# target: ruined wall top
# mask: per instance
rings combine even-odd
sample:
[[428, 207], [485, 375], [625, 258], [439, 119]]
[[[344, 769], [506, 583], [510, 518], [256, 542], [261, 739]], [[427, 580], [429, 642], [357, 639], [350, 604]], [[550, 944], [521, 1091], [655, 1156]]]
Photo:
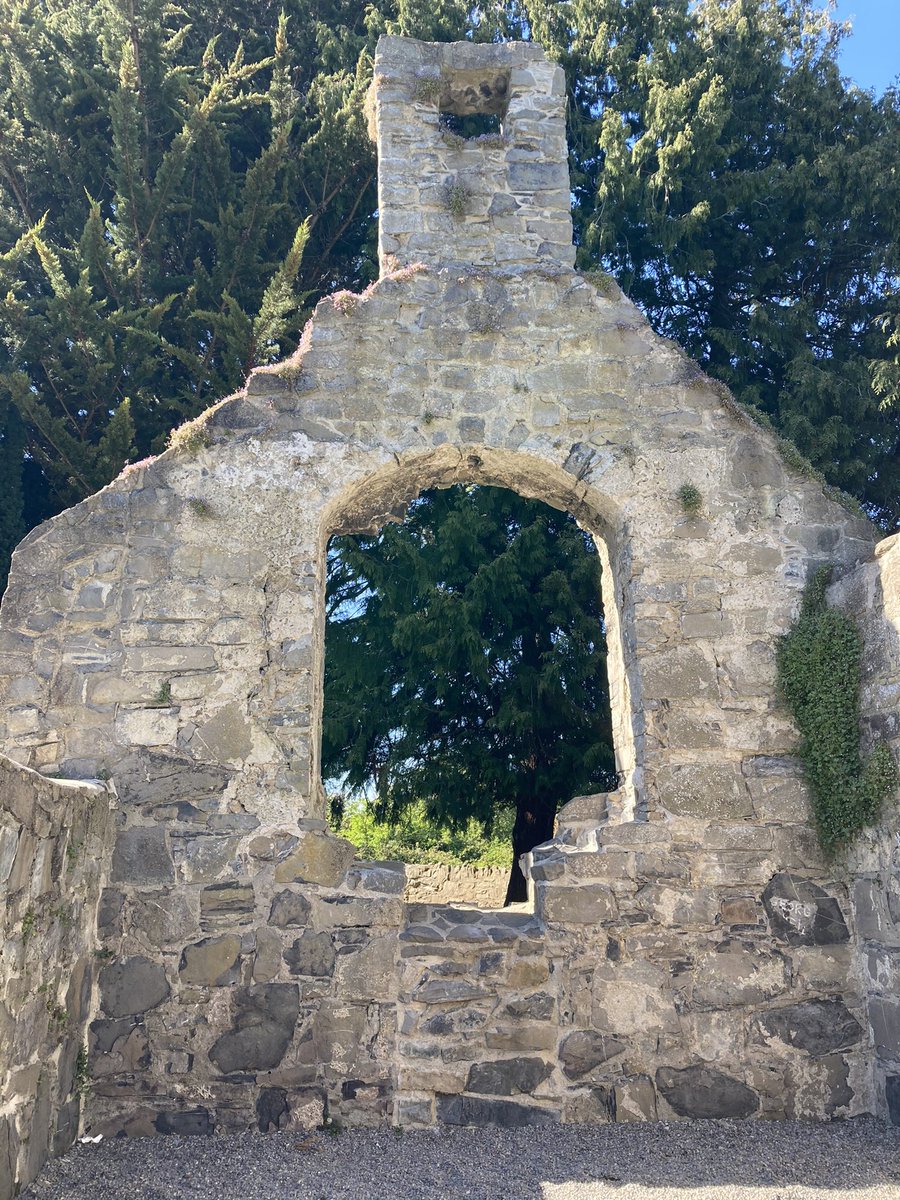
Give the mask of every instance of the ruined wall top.
[[[565, 83], [562, 69], [548, 60], [540, 46], [524, 43], [482, 44], [425, 42], [386, 36], [378, 44], [371, 98], [379, 172], [379, 255], [382, 273], [419, 261], [429, 265], [459, 263], [508, 268], [548, 261], [570, 266], [574, 263], [565, 123]], [[459, 126], [459, 118], [470, 118], [468, 126]]]

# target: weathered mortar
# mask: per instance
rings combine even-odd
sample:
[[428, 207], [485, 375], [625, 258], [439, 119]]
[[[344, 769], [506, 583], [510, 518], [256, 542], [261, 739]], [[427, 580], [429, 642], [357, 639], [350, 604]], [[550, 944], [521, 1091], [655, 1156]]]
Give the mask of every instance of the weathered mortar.
[[[111, 1134], [303, 1125], [329, 1112], [351, 1122], [529, 1122], [721, 1115], [834, 1117], [872, 1109], [872, 1050], [848, 890], [818, 856], [793, 750], [795, 732], [775, 693], [774, 646], [793, 621], [808, 573], [828, 559], [845, 572], [873, 559], [873, 530], [783, 463], [772, 438], [742, 414], [612, 286], [598, 290], [572, 270], [567, 187], [545, 189], [565, 171], [560, 75], [533, 46], [435, 47], [386, 38], [375, 63], [375, 108], [381, 169], [382, 260], [387, 271], [365, 295], [321, 302], [295, 359], [252, 375], [245, 390], [214, 408], [177, 447], [33, 532], [17, 550], [0, 626], [0, 689], [9, 755], [38, 769], [114, 777], [119, 795], [116, 838], [98, 928], [108, 959], [99, 976], [99, 1013], [91, 1028], [90, 1128]], [[354, 862], [354, 848], [327, 832], [319, 771], [326, 543], [333, 532], [377, 527], [425, 488], [459, 482], [499, 484], [569, 511], [595, 536], [603, 560], [616, 752], [624, 780], [620, 795], [576, 800], [562, 813], [558, 838], [533, 854], [534, 915], [404, 904], [402, 869]], [[445, 143], [436, 125], [445, 90], [454, 105], [480, 71], [510, 73], [503, 145]], [[465, 164], [484, 167], [470, 209], [455, 215], [434, 198]], [[702, 513], [685, 515], [676, 493], [687, 482], [702, 492]]]

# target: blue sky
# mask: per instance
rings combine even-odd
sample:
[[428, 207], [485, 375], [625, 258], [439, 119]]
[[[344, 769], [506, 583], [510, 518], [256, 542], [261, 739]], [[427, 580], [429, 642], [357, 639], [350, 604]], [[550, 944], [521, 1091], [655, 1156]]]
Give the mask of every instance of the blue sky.
[[842, 73], [848, 76], [861, 87], [874, 89], [880, 95], [900, 72], [900, 0], [838, 0], [836, 14], [839, 19], [853, 18], [853, 34], [845, 40], [840, 58]]

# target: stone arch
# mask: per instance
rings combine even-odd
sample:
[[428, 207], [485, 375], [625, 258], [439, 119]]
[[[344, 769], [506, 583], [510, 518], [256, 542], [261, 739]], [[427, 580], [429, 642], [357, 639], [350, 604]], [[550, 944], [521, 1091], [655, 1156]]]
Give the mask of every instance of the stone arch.
[[[617, 580], [617, 557], [623, 542], [622, 517], [617, 505], [595, 488], [586, 485], [558, 463], [533, 454], [478, 445], [460, 446], [448, 443], [427, 452], [410, 451], [393, 456], [389, 462], [345, 486], [321, 511], [318, 557], [323, 564], [328, 541], [336, 533], [375, 532], [391, 519], [400, 519], [408, 504], [426, 489], [464, 483], [503, 487], [568, 513], [593, 537], [602, 566], [610, 693], [617, 768], [623, 781], [609, 815], [618, 820], [632, 819], [645, 813], [639, 775], [640, 752], [636, 744], [634, 713], [640, 704], [636, 655], [626, 658], [625, 645], [634, 646], [633, 613], [628, 598]], [[316, 643], [318, 660], [324, 664], [324, 566], [319, 570], [320, 586], [317, 602]], [[311, 742], [314, 748], [321, 744], [321, 681], [314, 710]]]

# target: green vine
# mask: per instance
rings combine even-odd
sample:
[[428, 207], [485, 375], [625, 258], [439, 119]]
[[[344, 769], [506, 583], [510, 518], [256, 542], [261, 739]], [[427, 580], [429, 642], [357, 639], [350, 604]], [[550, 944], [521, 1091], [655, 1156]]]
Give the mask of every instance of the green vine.
[[876, 822], [881, 806], [898, 782], [897, 770], [886, 743], [879, 743], [864, 763], [860, 752], [859, 701], [862, 638], [852, 619], [827, 605], [826, 592], [831, 570], [823, 567], [815, 574], [804, 594], [800, 617], [794, 628], [781, 641], [777, 658], [779, 685], [801, 733], [799, 754], [811, 792], [815, 824], [822, 850], [832, 858], [842, 846], [849, 844], [864, 827]]

